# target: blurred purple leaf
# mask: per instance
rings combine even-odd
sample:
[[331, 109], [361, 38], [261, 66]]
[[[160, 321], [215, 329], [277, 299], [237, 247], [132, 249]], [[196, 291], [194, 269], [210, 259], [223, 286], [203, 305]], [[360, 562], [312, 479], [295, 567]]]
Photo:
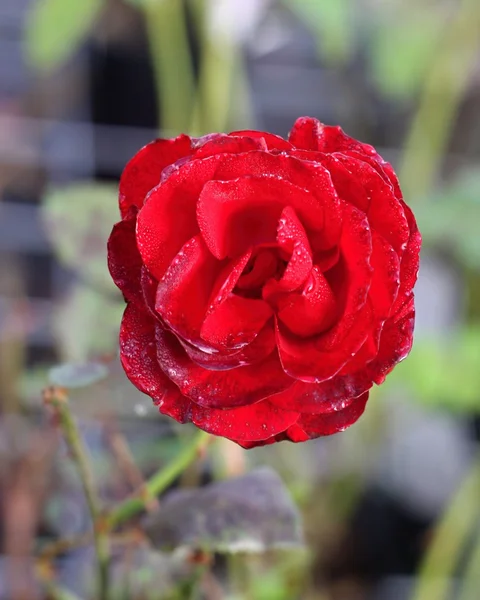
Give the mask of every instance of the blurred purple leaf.
[[303, 543], [299, 513], [288, 491], [278, 475], [270, 468], [262, 467], [243, 476], [211, 484], [201, 489], [173, 491], [162, 500], [160, 510], [145, 519], [145, 529], [154, 546], [187, 546], [221, 552], [263, 552], [267, 550], [301, 546]]

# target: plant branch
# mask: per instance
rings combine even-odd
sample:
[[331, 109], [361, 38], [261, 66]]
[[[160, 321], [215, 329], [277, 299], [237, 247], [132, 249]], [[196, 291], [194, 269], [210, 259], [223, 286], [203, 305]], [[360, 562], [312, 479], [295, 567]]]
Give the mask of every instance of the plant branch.
[[98, 563], [99, 600], [106, 600], [108, 595], [109, 542], [101, 513], [99, 500], [96, 493], [93, 475], [87, 451], [80, 434], [78, 427], [69, 407], [67, 393], [62, 389], [55, 386], [44, 391], [44, 403], [53, 408], [58, 421], [69, 448], [72, 458], [76, 465], [80, 478], [93, 524], [94, 543], [96, 551]]
[[107, 517], [107, 523], [109, 528], [114, 528], [140, 513], [149, 504], [175, 480], [199, 455], [206, 446], [211, 438], [207, 433], [200, 431], [192, 438], [190, 443], [168, 464], [152, 476], [138, 491], [134, 496], [127, 499], [114, 508]]

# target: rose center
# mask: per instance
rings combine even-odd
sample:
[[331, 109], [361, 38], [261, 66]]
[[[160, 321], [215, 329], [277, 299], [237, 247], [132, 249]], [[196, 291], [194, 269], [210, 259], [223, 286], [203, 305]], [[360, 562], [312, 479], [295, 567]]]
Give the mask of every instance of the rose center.
[[264, 284], [271, 278], [280, 279], [285, 269], [287, 262], [279, 256], [279, 252], [277, 248], [260, 248], [252, 255], [236, 285], [235, 293], [252, 298], [257, 297], [261, 297], [261, 291]]

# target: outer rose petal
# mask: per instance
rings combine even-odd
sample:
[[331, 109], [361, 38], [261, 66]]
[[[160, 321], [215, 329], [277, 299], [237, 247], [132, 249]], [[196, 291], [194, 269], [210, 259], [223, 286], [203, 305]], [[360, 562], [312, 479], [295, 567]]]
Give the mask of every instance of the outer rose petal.
[[268, 150], [289, 150], [293, 147], [291, 143], [279, 136], [266, 132], [251, 130], [241, 130], [229, 133], [230, 136], [238, 136], [242, 137], [247, 136], [252, 138], [256, 138], [263, 139], [266, 143]]
[[144, 146], [127, 164], [122, 174], [119, 189], [119, 201], [122, 218], [124, 218], [132, 205], [141, 209], [148, 193], [159, 183], [162, 170], [183, 157], [188, 156], [191, 152], [191, 139], [184, 134], [174, 139], [158, 139]]
[[156, 358], [155, 329], [155, 321], [149, 315], [132, 304], [126, 306], [120, 329], [120, 357], [122, 365], [129, 379], [138, 389], [152, 398], [156, 403], [161, 402], [167, 397], [176, 399], [179, 395], [178, 389], [161, 370]]
[[323, 124], [315, 118], [307, 117], [300, 117], [295, 123], [289, 135], [289, 141], [296, 147], [300, 149], [313, 150], [327, 153], [340, 152], [348, 150], [357, 151], [365, 155], [374, 157], [380, 161], [384, 162], [378, 154], [373, 146], [358, 141], [345, 134], [340, 126], [328, 126]]
[[185, 187], [171, 182], [178, 179], [172, 174], [167, 181], [152, 190], [139, 214], [137, 224], [137, 245], [145, 265], [150, 272], [157, 280], [161, 280], [171, 262], [185, 243], [199, 232], [195, 214], [196, 198], [195, 191], [189, 183], [185, 181]]
[[394, 305], [392, 309], [392, 314], [396, 314], [412, 293], [413, 288], [417, 279], [419, 265], [421, 242], [421, 236], [412, 212], [408, 206], [402, 200], [402, 204], [410, 227], [410, 236], [401, 259], [400, 270], [400, 285], [397, 297]]
[[368, 399], [369, 393], [367, 392], [356, 399], [344, 409], [334, 413], [316, 415], [302, 414], [300, 418], [296, 424], [312, 439], [322, 436], [332, 435], [346, 429], [356, 422], [363, 413]]
[[206, 136], [206, 140], [196, 141], [194, 145], [195, 150], [192, 158], [203, 158], [224, 153], [229, 153], [236, 154], [256, 150], [267, 150], [267, 145], [263, 137], [232, 136], [224, 134], [218, 134], [214, 136]]
[[329, 380], [319, 383], [308, 383], [296, 381], [293, 386], [283, 392], [271, 397], [270, 401], [280, 407], [310, 414], [327, 414], [342, 410], [352, 403], [354, 399], [372, 387], [373, 379], [357, 381], [354, 377], [337, 375]]
[[387, 374], [392, 370], [395, 365], [403, 360], [410, 352], [413, 342], [413, 333], [415, 313], [413, 293], [405, 304], [397, 314], [387, 321], [382, 333], [378, 355], [368, 366], [368, 370], [374, 382], [380, 385], [384, 381]]
[[192, 412], [192, 422], [202, 429], [212, 434], [222, 436], [233, 440], [241, 445], [245, 443], [252, 447], [264, 444], [259, 443], [285, 431], [298, 420], [299, 413], [278, 408], [266, 400], [254, 404], [233, 409], [221, 410], [208, 409], [193, 405]]
[[400, 281], [400, 262], [397, 254], [392, 247], [381, 235], [374, 231], [372, 233], [372, 252], [371, 263], [373, 270], [372, 282], [370, 287], [369, 294], [376, 317], [380, 320], [385, 320], [391, 313], [393, 304], [398, 292]]
[[142, 261], [137, 247], [135, 234], [136, 220], [136, 211], [132, 209], [122, 222], [121, 221], [115, 225], [109, 238], [107, 247], [108, 251], [108, 265], [110, 273], [114, 282], [123, 294], [126, 300], [142, 303], [143, 299], [140, 283], [142, 265]]
[[157, 359], [162, 369], [167, 375], [179, 388], [182, 393], [196, 403], [207, 408], [231, 408], [255, 403], [283, 390], [293, 384], [292, 379], [285, 374], [275, 352], [262, 362], [225, 371], [212, 371], [201, 367], [190, 360], [177, 338], [169, 332], [165, 331], [161, 325], [157, 324], [156, 330], [157, 350]]

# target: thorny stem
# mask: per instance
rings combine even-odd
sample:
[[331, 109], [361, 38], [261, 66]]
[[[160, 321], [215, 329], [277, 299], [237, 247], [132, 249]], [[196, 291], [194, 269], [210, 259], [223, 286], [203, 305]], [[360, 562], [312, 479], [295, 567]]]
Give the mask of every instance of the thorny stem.
[[196, 459], [212, 438], [206, 433], [200, 430], [192, 439], [190, 443], [176, 456], [174, 460], [158, 471], [150, 478], [134, 496], [127, 499], [112, 510], [107, 517], [107, 524], [109, 528], [113, 528], [123, 523], [141, 512], [154, 499], [163, 491]]
[[88, 455], [75, 420], [71, 414], [68, 402], [68, 397], [64, 389], [53, 387], [44, 391], [44, 402], [54, 409], [64, 436], [69, 447], [72, 458], [76, 465], [82, 484], [93, 525], [94, 543], [98, 561], [98, 574], [99, 600], [108, 600], [109, 543], [103, 517], [100, 508], [100, 503], [95, 490], [94, 480]]

